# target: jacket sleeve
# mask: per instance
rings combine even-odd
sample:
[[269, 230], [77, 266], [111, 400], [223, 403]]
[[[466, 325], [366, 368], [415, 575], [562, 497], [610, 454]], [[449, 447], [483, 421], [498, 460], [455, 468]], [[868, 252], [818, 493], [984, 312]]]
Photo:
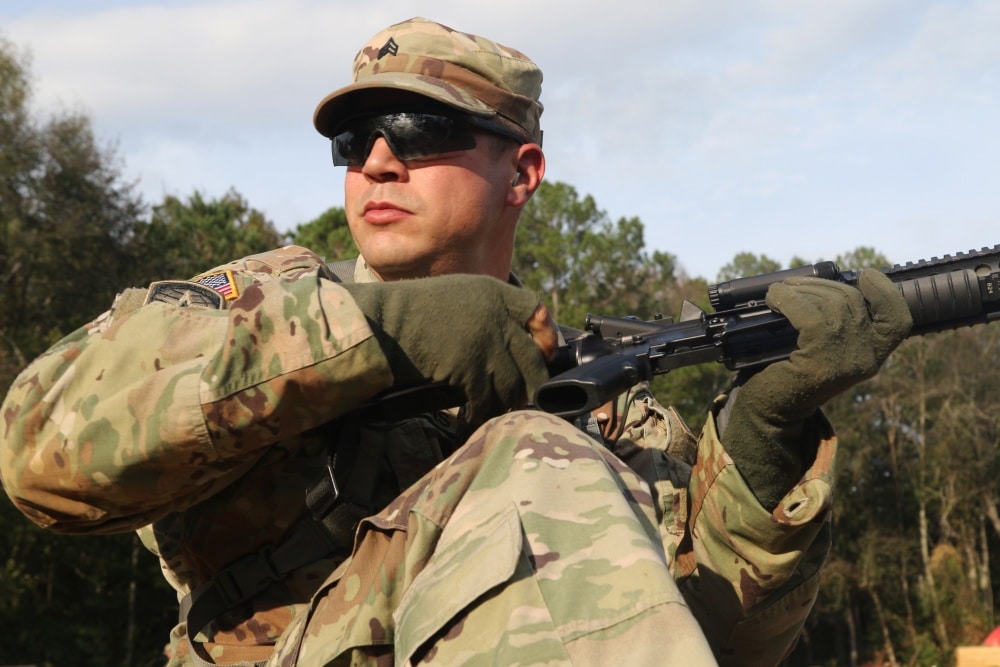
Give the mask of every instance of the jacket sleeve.
[[223, 275], [229, 307], [217, 309], [151, 301], [127, 293], [106, 313], [62, 340], [27, 367], [15, 381], [0, 408], [0, 469], [5, 489], [17, 506], [37, 524], [63, 532], [116, 532], [134, 529], [194, 504], [224, 488], [256, 462], [270, 444], [329, 421], [390, 385], [393, 377], [364, 316], [343, 288], [328, 278], [321, 258], [303, 248], [287, 247], [214, 269], [201, 276]]
[[818, 454], [797, 485], [790, 490], [772, 513], [761, 506], [724, 449], [716, 430], [715, 414], [727, 398], [720, 395], [697, 442], [673, 410], [661, 407], [647, 391], [638, 390], [619, 408], [621, 428], [612, 448], [651, 482], [660, 517], [660, 530], [670, 567], [688, 604], [700, 624], [721, 665], [777, 665], [794, 647], [818, 592], [820, 570], [829, 553], [834, 460], [837, 444], [831, 425], [820, 412], [813, 431], [820, 440], [809, 447]]
[[683, 593], [710, 640], [721, 665], [777, 665], [794, 648], [804, 623], [815, 602], [819, 586], [819, 576], [830, 550], [834, 460], [837, 444], [832, 428], [822, 414], [817, 412], [815, 433], [820, 433], [814, 461], [800, 480], [771, 512], [760, 505], [724, 448], [717, 434], [714, 416], [710, 416], [699, 443], [699, 454], [689, 482], [691, 551], [679, 554], [677, 573]]

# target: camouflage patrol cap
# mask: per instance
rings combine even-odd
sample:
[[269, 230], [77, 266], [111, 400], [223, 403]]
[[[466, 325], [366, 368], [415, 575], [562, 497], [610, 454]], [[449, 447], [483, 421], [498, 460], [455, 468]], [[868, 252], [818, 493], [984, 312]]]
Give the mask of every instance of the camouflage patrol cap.
[[398, 104], [401, 98], [416, 95], [434, 100], [473, 115], [497, 121], [531, 141], [540, 143], [541, 135], [539, 120], [543, 108], [540, 101], [542, 74], [538, 66], [522, 53], [479, 36], [460, 32], [435, 22], [417, 17], [391, 26], [375, 35], [358, 53], [354, 61], [352, 83], [333, 92], [320, 102], [314, 114], [314, 125], [322, 135], [332, 137], [343, 120], [368, 108]]

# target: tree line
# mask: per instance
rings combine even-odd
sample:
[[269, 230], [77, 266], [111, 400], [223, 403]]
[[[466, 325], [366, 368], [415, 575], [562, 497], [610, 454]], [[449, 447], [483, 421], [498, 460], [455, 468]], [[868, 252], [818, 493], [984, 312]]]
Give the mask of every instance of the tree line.
[[[1000, 327], [985, 326], [909, 339], [894, 353], [880, 374], [826, 406], [842, 440], [836, 483], [835, 541], [818, 602], [789, 665], [950, 665], [955, 646], [978, 643], [995, 624], [1000, 515], [997, 498], [1000, 387], [995, 371]], [[18, 372], [53, 343], [105, 310], [120, 289], [170, 277], [186, 278], [229, 260], [292, 242], [309, 247], [332, 260], [356, 256], [343, 210], [336, 207], [284, 233], [234, 189], [215, 197], [199, 192], [146, 205], [124, 174], [115, 151], [98, 140], [86, 115], [68, 112], [41, 119], [30, 111], [31, 85], [26, 58], [0, 38], [0, 392], [5, 392]], [[4, 497], [0, 507], [0, 664], [68, 665], [162, 665], [162, 650], [176, 617], [176, 598], [134, 535], [63, 538], [33, 527]], [[674, 255], [645, 247], [643, 222], [636, 218], [610, 219], [593, 198], [559, 182], [544, 183], [524, 211], [518, 233], [514, 270], [528, 288], [539, 293], [562, 324], [581, 328], [586, 313], [674, 316], [685, 299], [707, 309], [707, 280], [686, 275]], [[654, 388], [663, 403], [676, 406], [696, 430], [704, 422], [706, 405], [729, 378], [724, 368], [702, 364], [656, 378]], [[743, 252], [723, 268], [717, 280], [779, 270], [781, 262]], [[881, 267], [888, 263], [876, 249], [862, 246], [833, 259], [844, 268]], [[829, 260], [792, 258], [789, 265]]]

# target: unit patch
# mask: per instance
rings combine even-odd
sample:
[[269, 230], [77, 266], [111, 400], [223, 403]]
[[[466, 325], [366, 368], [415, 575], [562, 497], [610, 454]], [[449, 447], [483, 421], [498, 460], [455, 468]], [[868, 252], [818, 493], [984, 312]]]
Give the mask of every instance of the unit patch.
[[196, 282], [175, 280], [151, 282], [144, 304], [159, 302], [181, 307], [197, 307], [213, 309], [225, 309], [227, 305], [223, 295], [211, 288]]

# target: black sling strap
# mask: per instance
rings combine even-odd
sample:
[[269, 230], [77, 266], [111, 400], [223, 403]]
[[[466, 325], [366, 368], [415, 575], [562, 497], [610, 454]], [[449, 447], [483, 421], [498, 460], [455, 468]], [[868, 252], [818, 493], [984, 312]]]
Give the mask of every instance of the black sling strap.
[[[284, 578], [301, 567], [338, 553], [345, 557], [351, 553], [357, 525], [361, 519], [378, 511], [373, 501], [386, 445], [384, 433], [379, 427], [342, 419], [338, 423], [336, 448], [328, 455], [327, 464], [322, 474], [305, 492], [308, 514], [296, 522], [277, 545], [267, 545], [223, 568], [211, 580], [181, 600], [180, 621], [186, 621], [189, 640], [195, 636], [221, 615], [265, 591], [271, 584]], [[364, 456], [360, 456], [360, 442], [364, 442]], [[338, 474], [338, 467], [346, 471]]]

